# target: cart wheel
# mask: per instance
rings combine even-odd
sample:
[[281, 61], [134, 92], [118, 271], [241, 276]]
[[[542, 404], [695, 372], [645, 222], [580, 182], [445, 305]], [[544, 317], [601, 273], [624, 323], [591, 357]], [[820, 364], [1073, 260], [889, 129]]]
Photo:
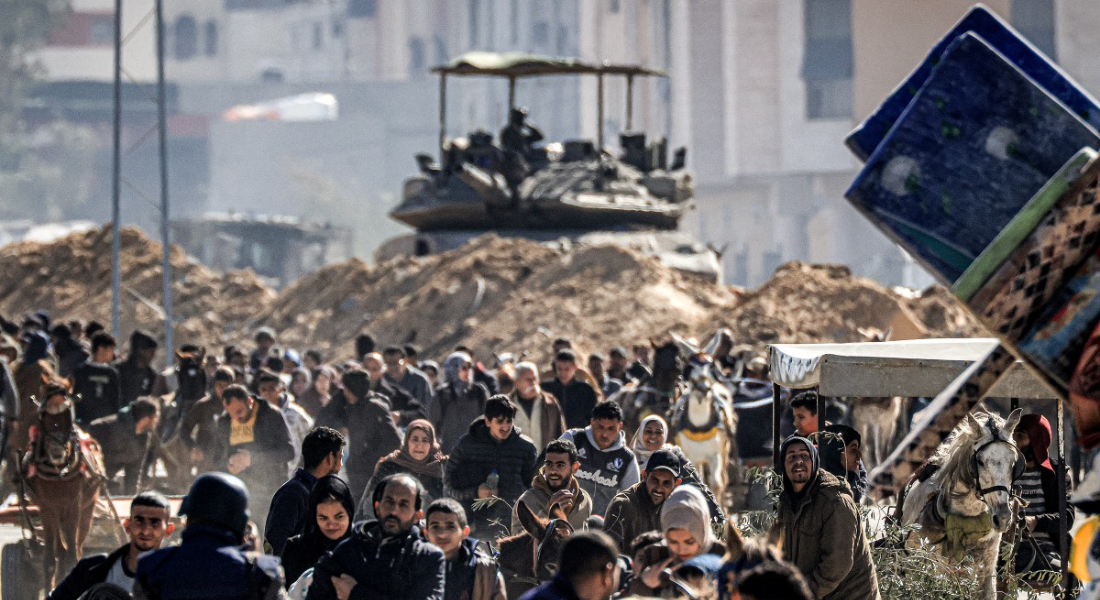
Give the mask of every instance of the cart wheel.
[[38, 600], [41, 585], [41, 565], [35, 565], [32, 556], [29, 544], [25, 539], [5, 546], [0, 553], [0, 595], [3, 600]]

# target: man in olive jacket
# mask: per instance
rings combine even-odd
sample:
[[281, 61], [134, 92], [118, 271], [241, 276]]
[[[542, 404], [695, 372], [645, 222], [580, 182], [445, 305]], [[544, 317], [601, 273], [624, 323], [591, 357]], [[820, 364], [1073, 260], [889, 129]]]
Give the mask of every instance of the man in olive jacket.
[[649, 458], [645, 480], [617, 494], [612, 500], [606, 512], [604, 530], [618, 545], [622, 553], [629, 554], [632, 543], [638, 535], [650, 531], [660, 531], [660, 513], [662, 505], [674, 488], [682, 483], [679, 458], [669, 449], [658, 449]]
[[783, 443], [780, 454], [783, 458], [783, 491], [781, 495], [775, 534], [781, 535], [784, 558], [800, 569], [815, 597], [821, 600], [880, 600], [876, 571], [856, 506], [845, 483], [819, 467], [817, 451], [811, 441], [793, 435]]

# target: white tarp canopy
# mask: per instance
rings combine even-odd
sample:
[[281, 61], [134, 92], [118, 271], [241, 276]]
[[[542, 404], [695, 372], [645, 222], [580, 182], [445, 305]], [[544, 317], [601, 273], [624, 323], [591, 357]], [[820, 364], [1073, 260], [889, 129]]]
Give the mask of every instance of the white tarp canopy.
[[[776, 344], [768, 347], [768, 359], [772, 382], [788, 388], [803, 388], [816, 387], [823, 396], [908, 397], [936, 397], [970, 365], [986, 356], [999, 341], [993, 338], [968, 338], [963, 339], [938, 339], [839, 344]], [[1061, 395], [1018, 361], [998, 382], [987, 396], [1000, 398], [1057, 399]]]

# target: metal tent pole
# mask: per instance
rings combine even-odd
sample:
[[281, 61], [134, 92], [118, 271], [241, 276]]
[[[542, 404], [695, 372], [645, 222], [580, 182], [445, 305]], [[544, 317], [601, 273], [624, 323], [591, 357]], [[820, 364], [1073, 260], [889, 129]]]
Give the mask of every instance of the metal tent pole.
[[782, 404], [781, 399], [781, 388], [779, 384], [773, 383], [772, 429], [772, 442], [773, 464], [778, 473], [782, 474], [782, 463], [779, 455], [781, 423]]
[[161, 191], [161, 235], [163, 247], [163, 303], [165, 326], [165, 343], [166, 347], [165, 358], [166, 366], [171, 367], [174, 361], [172, 290], [172, 283], [170, 259], [169, 197], [168, 186], [166, 125], [166, 102], [164, 66], [164, 45], [163, 0], [155, 0], [156, 19], [157, 89], [159, 148], [159, 160]]

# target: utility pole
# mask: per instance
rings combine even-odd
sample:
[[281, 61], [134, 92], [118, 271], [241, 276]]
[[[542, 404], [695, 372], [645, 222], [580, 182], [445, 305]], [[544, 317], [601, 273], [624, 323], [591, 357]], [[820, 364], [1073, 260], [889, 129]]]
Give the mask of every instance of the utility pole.
[[120, 318], [120, 298], [121, 284], [120, 280], [121, 224], [120, 206], [121, 124], [121, 63], [122, 41], [122, 0], [115, 0], [114, 38], [113, 122], [112, 193], [112, 294], [111, 317], [113, 334], [117, 341], [121, 339]]
[[[170, 259], [171, 240], [169, 222], [170, 209], [168, 191], [166, 93], [164, 66], [164, 25], [162, 0], [154, 0], [153, 9], [138, 21], [138, 25], [127, 36], [122, 33], [122, 0], [115, 0], [114, 63], [114, 92], [112, 214], [113, 228], [112, 251], [112, 322], [115, 339], [121, 339], [120, 305], [121, 301], [121, 187], [123, 183], [138, 196], [159, 210], [161, 237], [163, 248], [162, 276], [163, 282], [163, 299], [162, 303], [167, 351], [164, 353], [166, 365], [170, 368], [174, 363], [173, 340], [172, 277]], [[141, 146], [142, 141], [152, 132], [152, 128], [123, 154], [121, 150], [122, 116], [122, 77], [124, 73], [133, 81], [131, 74], [124, 72], [122, 64], [123, 47], [139, 30], [146, 26], [151, 16], [154, 17], [156, 53], [156, 96], [148, 98], [157, 104], [157, 117], [160, 200], [159, 205], [122, 174], [122, 161]]]
[[157, 85], [160, 183], [161, 189], [161, 235], [163, 250], [162, 276], [163, 280], [163, 303], [165, 326], [165, 356], [166, 366], [172, 367], [174, 360], [172, 293], [172, 284], [170, 256], [169, 197], [167, 162], [166, 109], [164, 63], [164, 43], [163, 0], [155, 0], [156, 20]]

